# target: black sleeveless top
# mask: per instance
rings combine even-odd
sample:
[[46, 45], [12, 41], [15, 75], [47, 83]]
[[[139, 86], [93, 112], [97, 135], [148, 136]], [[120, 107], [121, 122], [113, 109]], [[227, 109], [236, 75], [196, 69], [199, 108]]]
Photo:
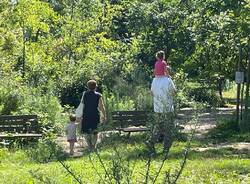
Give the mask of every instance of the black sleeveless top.
[[95, 91], [94, 91], [89, 90], [85, 92], [83, 100], [84, 105], [83, 114], [86, 118], [86, 116], [89, 117], [99, 117], [99, 112], [98, 108], [99, 100], [102, 95], [99, 93]]

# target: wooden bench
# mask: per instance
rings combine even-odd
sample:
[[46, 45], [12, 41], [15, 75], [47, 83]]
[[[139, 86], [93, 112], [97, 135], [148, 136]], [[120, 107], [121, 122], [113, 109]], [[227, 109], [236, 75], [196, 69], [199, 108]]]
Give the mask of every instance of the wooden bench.
[[19, 115], [15, 116], [9, 115], [0, 115], [0, 139], [6, 139], [25, 138], [38, 138], [43, 136], [39, 130], [38, 121], [37, 115]]
[[113, 124], [117, 130], [121, 132], [125, 132], [129, 133], [128, 136], [129, 136], [131, 132], [141, 132], [150, 130], [146, 127], [146, 125], [149, 112], [145, 111], [115, 111], [113, 112], [112, 113], [112, 118]]

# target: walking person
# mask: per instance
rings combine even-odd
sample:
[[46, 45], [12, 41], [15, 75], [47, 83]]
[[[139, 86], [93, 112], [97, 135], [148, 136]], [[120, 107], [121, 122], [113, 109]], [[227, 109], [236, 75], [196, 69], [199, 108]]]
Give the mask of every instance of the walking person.
[[77, 143], [77, 137], [76, 133], [77, 127], [76, 119], [75, 115], [70, 115], [69, 120], [70, 120], [66, 127], [65, 126], [65, 131], [67, 138], [68, 143], [69, 141], [70, 153], [69, 151], [70, 155], [72, 155], [74, 154], [74, 146], [76, 141]]
[[[151, 87], [151, 93], [153, 97], [154, 112], [156, 113], [156, 118], [157, 116], [155, 127], [153, 134], [152, 139], [153, 144], [158, 141], [164, 141], [164, 151], [169, 151], [168, 149], [170, 148], [173, 141], [173, 135], [175, 132], [175, 128], [173, 120], [174, 105], [174, 101], [173, 99], [176, 92], [176, 88], [171, 78], [168, 73], [166, 66], [163, 61], [163, 64], [159, 66], [157, 70], [157, 64], [155, 67], [155, 76], [152, 82]], [[164, 59], [164, 52], [157, 52], [156, 57]]]
[[100, 117], [102, 117], [102, 122], [106, 122], [106, 113], [101, 93], [96, 92], [97, 84], [98, 83], [94, 80], [89, 80], [87, 83], [88, 90], [83, 93], [82, 101], [83, 105], [83, 111], [81, 129], [81, 133], [83, 133], [88, 145], [89, 150], [92, 151], [96, 148], [97, 139], [98, 137], [98, 133], [97, 129], [99, 124], [100, 124]]

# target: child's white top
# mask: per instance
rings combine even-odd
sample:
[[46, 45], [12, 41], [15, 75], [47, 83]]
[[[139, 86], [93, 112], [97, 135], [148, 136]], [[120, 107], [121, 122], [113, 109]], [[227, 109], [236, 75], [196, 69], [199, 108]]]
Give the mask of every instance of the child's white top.
[[71, 123], [68, 123], [65, 129], [67, 137], [67, 140], [76, 140], [77, 136], [76, 138], [76, 134], [77, 124], [75, 123], [69, 122]]

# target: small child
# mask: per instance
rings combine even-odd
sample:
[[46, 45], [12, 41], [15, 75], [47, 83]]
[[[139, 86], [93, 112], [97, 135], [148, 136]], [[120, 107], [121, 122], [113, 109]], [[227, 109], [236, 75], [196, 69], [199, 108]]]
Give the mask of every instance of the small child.
[[[152, 89], [152, 85], [154, 82], [154, 86], [161, 86], [162, 84], [163, 83], [167, 85], [171, 79], [171, 76], [169, 74], [170, 67], [165, 59], [165, 52], [163, 51], [158, 51], [155, 56], [156, 56], [156, 60], [157, 59], [154, 66], [154, 78], [151, 84], [151, 95], [154, 96]], [[163, 89], [158, 89], [158, 91], [161, 91]]]
[[170, 68], [167, 62], [168, 61], [163, 60], [165, 59], [165, 55], [164, 51], [159, 51], [156, 53], [156, 57], [157, 61], [155, 62], [154, 71], [154, 76], [157, 77], [170, 77], [168, 69]]
[[74, 151], [74, 146], [75, 142], [77, 142], [76, 130], [77, 130], [76, 116], [74, 115], [70, 115], [70, 118], [69, 116], [70, 121], [67, 125], [65, 129], [65, 130], [67, 137], [67, 141], [69, 142], [70, 148], [70, 155], [73, 155]]

